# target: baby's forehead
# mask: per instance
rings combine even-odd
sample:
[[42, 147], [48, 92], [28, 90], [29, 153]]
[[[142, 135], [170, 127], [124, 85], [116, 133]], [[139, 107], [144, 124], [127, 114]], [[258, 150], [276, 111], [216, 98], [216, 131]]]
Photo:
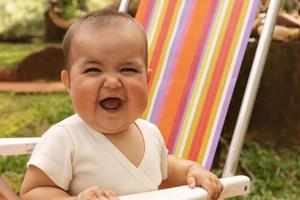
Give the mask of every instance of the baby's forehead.
[[116, 34], [120, 33], [120, 34], [125, 32], [127, 34], [134, 35], [135, 37], [136, 42], [140, 43], [140, 42], [145, 44], [145, 48], [147, 48], [147, 37], [145, 33], [141, 27], [136, 23], [130, 20], [124, 20], [122, 24], [121, 22], [123, 21], [117, 21], [117, 23], [110, 23], [98, 25], [92, 23], [86, 24], [78, 28], [74, 37], [72, 43], [77, 39], [81, 40], [81, 39], [89, 36], [94, 35], [102, 34], [109, 35], [113, 33]]
[[[79, 49], [87, 49], [86, 54], [91, 56], [95, 58], [99, 53], [109, 52], [115, 54], [126, 55], [127, 50], [131, 52], [142, 52], [137, 54], [145, 57], [145, 63], [147, 60], [147, 45], [146, 40], [144, 34], [136, 25], [131, 23], [132, 24], [124, 24], [121, 26], [113, 25], [109, 25], [100, 27], [94, 26], [90, 26], [82, 27], [75, 35], [71, 43], [71, 47], [69, 52], [72, 59], [78, 56]], [[122, 51], [121, 49], [126, 50]]]
[[77, 47], [78, 49], [78, 44], [88, 44], [85, 42], [89, 39], [94, 38], [94, 41], [98, 41], [98, 37], [103, 37], [99, 33], [102, 31], [106, 32], [103, 34], [117, 33], [117, 35], [119, 30], [123, 34], [127, 34], [134, 35], [134, 42], [137, 44], [142, 45], [143, 50], [141, 50], [145, 55], [145, 62], [147, 63], [148, 52], [147, 51], [148, 46], [147, 37], [141, 25], [132, 18], [115, 16], [110, 19], [105, 20], [97, 18], [93, 19], [84, 19], [75, 23], [73, 27], [68, 30], [69, 34], [67, 33], [63, 43], [64, 47], [65, 63], [66, 68], [70, 67], [69, 63], [70, 56]]
[[87, 23], [80, 28], [81, 30], [87, 28], [94, 31], [100, 31], [109, 29], [113, 29], [116, 31], [121, 31], [127, 30], [128, 32], [137, 31], [141, 33], [139, 34], [146, 35], [143, 29], [138, 23], [126, 18], [123, 18], [119, 19], [112, 20], [108, 23], [106, 23], [98, 24], [97, 22], [91, 23]]

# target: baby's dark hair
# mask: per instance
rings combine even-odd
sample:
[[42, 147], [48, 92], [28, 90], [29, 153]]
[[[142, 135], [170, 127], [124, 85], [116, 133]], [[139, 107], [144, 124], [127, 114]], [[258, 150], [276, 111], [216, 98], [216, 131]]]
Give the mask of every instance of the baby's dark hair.
[[[65, 35], [63, 39], [62, 45], [63, 45], [64, 60], [64, 64], [63, 68], [68, 71], [70, 70], [69, 61], [69, 53], [72, 41], [74, 37], [74, 36], [81, 28], [94, 27], [99, 30], [108, 26], [111, 25], [121, 26], [122, 24], [132, 22], [138, 26], [141, 31], [145, 36], [145, 42], [146, 52], [147, 50], [147, 39], [144, 31], [142, 27], [134, 18], [127, 14], [113, 10], [102, 10], [100, 11], [96, 11], [88, 14], [78, 19], [68, 30]], [[146, 56], [146, 63], [147, 61], [147, 54]]]

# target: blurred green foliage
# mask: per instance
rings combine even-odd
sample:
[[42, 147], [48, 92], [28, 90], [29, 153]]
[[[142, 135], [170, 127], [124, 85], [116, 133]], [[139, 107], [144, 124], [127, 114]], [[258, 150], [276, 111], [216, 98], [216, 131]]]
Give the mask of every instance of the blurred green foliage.
[[300, 9], [297, 7], [300, 5], [300, 1], [298, 0], [282, 0], [281, 4], [281, 8], [286, 11], [289, 12], [290, 12], [296, 9]]
[[81, 16], [86, 13], [102, 9], [111, 4], [115, 2], [121, 1], [119, 0], [64, 0], [62, 3], [62, 9], [61, 7], [62, 13], [62, 17], [66, 19], [70, 19], [77, 18]]
[[64, 19], [70, 19], [77, 18], [84, 14], [87, 11], [85, 5], [86, 4], [85, 0], [67, 0], [63, 1], [62, 9], [62, 13], [61, 14]]
[[0, 37], [4, 40], [14, 40], [22, 38], [42, 37], [44, 30], [44, 13], [46, 9], [47, 5], [47, 0], [37, 0], [39, 1], [31, 0], [1, 0], [0, 3]]
[[[35, 38], [43, 38], [45, 27], [44, 20], [44, 16], [49, 6], [49, 0], [1, 0], [0, 3], [0, 40], [5, 41], [32, 40], [30, 39]], [[61, 10], [61, 16], [66, 19], [71, 19], [76, 18], [88, 12], [101, 9], [118, 0], [63, 0], [60, 8]]]
[[116, 2], [120, 2], [120, 0], [85, 0], [86, 2], [86, 7], [88, 11], [93, 11], [101, 9], [106, 7], [111, 4]]

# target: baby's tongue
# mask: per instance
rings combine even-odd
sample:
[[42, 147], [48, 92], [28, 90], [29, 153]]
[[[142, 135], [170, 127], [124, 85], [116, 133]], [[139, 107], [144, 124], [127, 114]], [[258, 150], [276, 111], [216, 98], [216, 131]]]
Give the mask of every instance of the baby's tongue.
[[107, 98], [105, 99], [100, 102], [101, 106], [105, 109], [111, 110], [119, 108], [121, 105], [121, 100], [118, 98]]

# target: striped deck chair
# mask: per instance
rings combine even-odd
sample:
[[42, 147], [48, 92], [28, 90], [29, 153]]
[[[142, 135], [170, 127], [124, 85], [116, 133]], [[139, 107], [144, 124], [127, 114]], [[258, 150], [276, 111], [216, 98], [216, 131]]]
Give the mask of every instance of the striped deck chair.
[[145, 118], [158, 125], [164, 135], [169, 151], [180, 157], [200, 162], [210, 170], [224, 121], [249, 37], [258, 6], [258, 1], [228, 0], [220, 1], [216, 0], [194, 1], [183, 0], [165, 1], [146, 0], [141, 2], [136, 18], [141, 22], [147, 32], [149, 41], [149, 66], [152, 70], [153, 76], [150, 82], [150, 99]]
[[[145, 29], [149, 40], [149, 66], [152, 70], [152, 78], [149, 83], [150, 89], [150, 100], [144, 117], [159, 126], [164, 136], [169, 151], [181, 157], [197, 161], [210, 170], [226, 114], [250, 33], [252, 24], [257, 10], [259, 0], [141, 0], [136, 17]], [[265, 27], [258, 45], [254, 62], [249, 79], [255, 79], [252, 87], [246, 88], [246, 96], [249, 89], [248, 96], [254, 96], [250, 102], [246, 98], [246, 103], [242, 102], [242, 108], [246, 107], [252, 110], [254, 100], [265, 60], [279, 7], [280, 1], [272, 1], [266, 19]], [[207, 192], [200, 188], [192, 190], [184, 186], [152, 192], [123, 196], [119, 199], [128, 200], [138, 199], [143, 200], [158, 199], [162, 200], [173, 199], [181, 200], [202, 199], [207, 199]], [[39, 138], [11, 138], [7, 139], [0, 139], [0, 154], [5, 156], [30, 153]], [[249, 178], [244, 175], [220, 179], [224, 186], [222, 198], [226, 198], [249, 193]], [[9, 200], [19, 199], [16, 195], [11, 192], [6, 184], [0, 178], [0, 191]], [[125, 11], [129, 0], [122, 0], [119, 11]], [[242, 118], [241, 123], [245, 122], [243, 128], [247, 127], [250, 114], [246, 118]], [[239, 134], [238, 139], [241, 146], [243, 134]]]

